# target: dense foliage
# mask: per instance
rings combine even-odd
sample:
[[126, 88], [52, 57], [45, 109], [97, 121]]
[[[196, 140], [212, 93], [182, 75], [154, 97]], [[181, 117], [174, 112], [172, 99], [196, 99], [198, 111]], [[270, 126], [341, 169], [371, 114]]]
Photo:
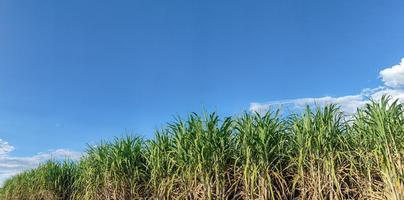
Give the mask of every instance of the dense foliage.
[[308, 107], [304, 112], [281, 118], [277, 112], [269, 112], [265, 114], [249, 113], [231, 118], [221, 119], [215, 114], [203, 115], [192, 114], [185, 120], [178, 120], [161, 130], [156, 131], [155, 138], [149, 141], [130, 136], [103, 143], [89, 148], [81, 160], [77, 162], [48, 161], [35, 169], [17, 175], [6, 181], [0, 192], [0, 200], [118, 200], [143, 199], [385, 199], [404, 200], [404, 105], [385, 96], [379, 101], [370, 103], [358, 110], [354, 116], [346, 116], [335, 104], [313, 109]]

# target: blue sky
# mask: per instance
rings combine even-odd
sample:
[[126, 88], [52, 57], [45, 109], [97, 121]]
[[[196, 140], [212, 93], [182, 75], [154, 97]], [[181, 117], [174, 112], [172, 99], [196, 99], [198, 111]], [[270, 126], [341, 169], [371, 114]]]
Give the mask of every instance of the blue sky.
[[18, 171], [35, 165], [41, 161], [50, 157], [66, 156], [77, 157], [87, 143], [93, 143], [129, 132], [151, 138], [154, 129], [163, 126], [177, 115], [184, 116], [189, 112], [216, 111], [223, 115], [230, 115], [249, 110], [266, 110], [270, 105], [289, 104], [297, 106], [314, 101], [340, 103], [349, 111], [365, 103], [366, 96], [377, 97], [384, 92], [403, 99], [404, 64], [399, 62], [404, 55], [404, 1], [360, 0], [326, 1], [322, 0], [232, 1], [207, 0], [203, 1], [186, 0], [182, 1], [81, 1], [26, 0], [18, 1], [0, 1], [0, 162], [0, 180]]

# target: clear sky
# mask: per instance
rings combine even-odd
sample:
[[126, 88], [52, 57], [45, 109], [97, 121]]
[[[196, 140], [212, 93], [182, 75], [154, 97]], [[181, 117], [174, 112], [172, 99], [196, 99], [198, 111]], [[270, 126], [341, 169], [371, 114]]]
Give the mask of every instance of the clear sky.
[[[55, 152], [64, 155], [69, 153], [64, 151], [82, 151], [86, 144], [108, 139], [130, 132], [149, 138], [154, 130], [173, 120], [176, 115], [184, 116], [189, 112], [216, 111], [223, 115], [231, 115], [271, 103], [264, 102], [287, 102], [297, 103], [307, 97], [330, 98], [335, 101], [345, 103], [345, 97], [357, 98], [364, 93], [364, 89], [392, 86], [379, 78], [381, 70], [399, 63], [404, 54], [404, 1], [368, 0], [340, 0], [336, 1], [318, 0], [227, 1], [213, 0], [195, 1], [191, 0], [177, 1], [132, 0], [128, 1], [73, 0], [65, 1], [43, 0], [3, 0], [0, 4], [0, 162], [16, 163], [21, 169], [33, 160], [40, 160]], [[17, 167], [2, 167], [0, 163], [0, 178], [16, 172]]]

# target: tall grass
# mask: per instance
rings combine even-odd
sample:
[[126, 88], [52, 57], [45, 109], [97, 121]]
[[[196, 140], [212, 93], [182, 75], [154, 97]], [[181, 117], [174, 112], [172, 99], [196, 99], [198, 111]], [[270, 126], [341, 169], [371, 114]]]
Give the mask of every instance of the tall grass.
[[142, 139], [129, 136], [121, 139], [117, 139], [113, 142], [101, 143], [100, 145], [93, 147], [89, 147], [87, 154], [78, 165], [79, 173], [75, 183], [76, 187], [80, 188], [75, 195], [77, 199], [89, 200], [92, 199], [102, 199], [106, 200], [113, 199], [139, 199], [146, 195], [147, 195], [146, 184], [149, 175], [146, 170], [146, 164], [144, 143]]
[[48, 161], [37, 168], [17, 175], [6, 181], [0, 191], [0, 199], [9, 200], [19, 199], [26, 200], [102, 200], [161, 199], [316, 199], [385, 199], [400, 200], [404, 199], [404, 105], [385, 96], [379, 101], [373, 101], [357, 111], [355, 115], [348, 117], [335, 105], [312, 108], [308, 107], [304, 112], [281, 118], [278, 111], [271, 111], [265, 114], [251, 113], [224, 119], [215, 114], [191, 114], [185, 119], [178, 119], [155, 133], [155, 138], [148, 140], [131, 136], [116, 139], [111, 142], [102, 142], [96, 146], [90, 146], [81, 160], [77, 162]]
[[354, 153], [358, 154], [357, 165], [360, 169], [361, 175], [364, 182], [363, 188], [365, 189], [364, 193], [368, 198], [379, 199], [393, 199], [397, 200], [404, 199], [404, 114], [403, 116], [404, 109], [403, 104], [398, 103], [398, 100], [390, 101], [389, 97], [384, 96], [380, 102], [372, 102], [366, 105], [364, 109], [359, 110], [353, 125], [353, 135], [355, 142], [353, 145], [355, 149]]
[[183, 199], [225, 199], [232, 195], [232, 183], [233, 167], [235, 163], [235, 152], [234, 139], [232, 130], [232, 120], [229, 118], [220, 123], [218, 116], [215, 113], [208, 116], [202, 117], [196, 114], [191, 114], [187, 121], [180, 120], [171, 124], [165, 129], [157, 133], [155, 141], [149, 141], [148, 167], [151, 173], [151, 184], [156, 198], [170, 199], [174, 198]]
[[318, 108], [313, 111], [308, 107], [301, 117], [295, 117], [292, 121], [291, 129], [294, 140], [292, 158], [290, 162], [295, 169], [292, 188], [295, 192], [294, 195], [303, 199], [337, 199], [352, 198], [344, 186], [345, 183], [344, 178], [349, 166], [349, 159], [347, 156], [348, 147], [346, 146], [348, 133], [346, 130], [346, 123], [342, 114], [335, 105], [329, 105], [321, 109]]
[[76, 164], [70, 161], [59, 162], [55, 161], [48, 161], [35, 169], [24, 172], [13, 177], [5, 182], [3, 187], [0, 191], [0, 199], [21, 200], [41, 200], [39, 199], [69, 200], [73, 199], [73, 195], [76, 190], [74, 183], [75, 183], [78, 174], [78, 169]]
[[287, 185], [287, 171], [291, 152], [290, 143], [292, 138], [290, 134], [287, 130], [287, 124], [279, 118], [278, 112], [272, 113], [269, 112], [262, 116], [258, 114], [245, 114], [240, 118], [236, 120], [235, 128], [235, 132], [237, 155], [237, 159], [236, 168], [242, 176], [239, 180], [243, 186], [240, 190], [240, 194], [243, 199], [277, 199], [286, 198], [289, 194], [289, 189]]

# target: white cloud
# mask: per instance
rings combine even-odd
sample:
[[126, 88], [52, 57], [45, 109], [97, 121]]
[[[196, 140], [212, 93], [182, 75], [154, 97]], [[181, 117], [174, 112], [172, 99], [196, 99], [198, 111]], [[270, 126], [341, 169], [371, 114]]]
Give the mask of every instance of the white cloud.
[[5, 155], [14, 150], [14, 147], [8, 144], [8, 142], [6, 142], [1, 139], [0, 140], [0, 157], [4, 156]]
[[50, 150], [46, 152], [42, 152], [32, 156], [22, 157], [9, 155], [15, 148], [11, 145], [4, 141], [0, 139], [0, 185], [8, 178], [25, 170], [31, 169], [46, 161], [50, 159], [66, 159], [77, 160], [81, 157], [81, 153], [74, 151], [63, 149]]
[[358, 95], [352, 95], [337, 97], [333, 97], [329, 96], [314, 98], [302, 98], [287, 100], [277, 101], [273, 102], [259, 103], [254, 103], [256, 102], [250, 104], [250, 111], [255, 112], [262, 113], [274, 108], [274, 109], [285, 107], [289, 108], [293, 110], [297, 110], [303, 108], [307, 105], [313, 105], [322, 106], [328, 104], [337, 104], [342, 107], [340, 108], [348, 113], [352, 113], [356, 111], [357, 108], [364, 105], [368, 101], [368, 97], [363, 92]]
[[394, 99], [399, 99], [402, 103], [404, 100], [404, 89], [396, 88], [387, 88], [381, 91], [376, 92], [372, 94], [372, 98], [378, 100], [376, 99], [380, 99], [382, 96], [386, 94], [390, 96]]
[[296, 110], [302, 109], [307, 105], [318, 105], [320, 106], [331, 103], [341, 105], [341, 109], [348, 113], [354, 113], [358, 107], [362, 106], [369, 102], [370, 99], [378, 100], [385, 94], [390, 95], [394, 99], [398, 99], [404, 101], [404, 57], [400, 64], [393, 66], [390, 68], [385, 69], [380, 72], [380, 76], [386, 86], [381, 86], [376, 88], [370, 89], [364, 89], [358, 94], [336, 97], [327, 96], [323, 97], [311, 98], [301, 98], [286, 100], [266, 102], [267, 103], [260, 103], [254, 102], [250, 104], [250, 111], [262, 113], [267, 111], [270, 109], [275, 109], [285, 107], [289, 109]]
[[392, 87], [397, 88], [395, 87], [400, 87], [404, 86], [404, 58], [402, 58], [400, 64], [392, 66], [392, 67], [384, 69], [379, 73], [382, 80], [386, 86]]

